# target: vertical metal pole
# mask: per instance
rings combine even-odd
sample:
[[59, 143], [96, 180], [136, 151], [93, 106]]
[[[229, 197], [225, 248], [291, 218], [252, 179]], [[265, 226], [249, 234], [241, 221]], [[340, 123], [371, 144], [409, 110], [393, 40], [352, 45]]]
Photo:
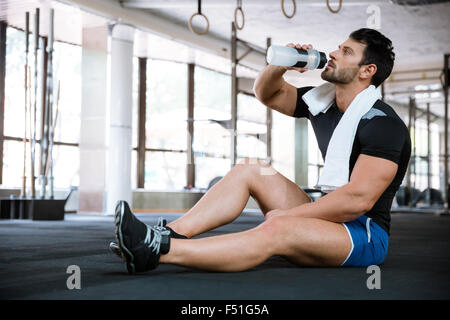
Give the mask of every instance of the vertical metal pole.
[[39, 8], [37, 8], [35, 13], [34, 20], [34, 75], [34, 79], [33, 83], [34, 87], [33, 100], [33, 125], [30, 124], [30, 129], [33, 133], [29, 136], [32, 136], [31, 149], [31, 197], [34, 198], [36, 194], [35, 193], [35, 187], [36, 177], [35, 173], [36, 151], [36, 143], [37, 121], [37, 102], [38, 96], [37, 92], [38, 88], [38, 63], [39, 41]]
[[428, 188], [426, 196], [427, 198], [427, 202], [428, 206], [431, 206], [431, 145], [430, 147], [431, 142], [431, 138], [430, 119], [430, 103], [427, 103], [427, 155], [427, 182]]
[[49, 195], [50, 199], [54, 199], [54, 188], [53, 165], [53, 159], [52, 155], [53, 149], [53, 103], [53, 54], [54, 32], [54, 11], [53, 7], [50, 11], [50, 16], [48, 42], [47, 53], [48, 51], [47, 88], [47, 111], [48, 109], [47, 125], [48, 131], [47, 129], [48, 149], [46, 155], [46, 168], [49, 167], [48, 174], [48, 179], [47, 176], [47, 170], [44, 171], [44, 175], [45, 179], [49, 181]]
[[47, 159], [48, 137], [48, 117], [47, 94], [47, 83], [48, 69], [47, 71], [48, 63], [48, 53], [46, 49], [48, 44], [48, 39], [43, 36], [42, 57], [41, 63], [42, 67], [42, 82], [41, 117], [41, 131], [40, 148], [40, 170], [39, 168], [40, 175], [39, 179], [41, 187], [40, 188], [40, 194], [41, 198], [45, 197], [46, 189], [45, 191], [47, 182], [45, 176], [45, 167]]
[[23, 160], [23, 177], [21, 193], [21, 197], [26, 197], [26, 171], [27, 137], [27, 117], [28, 99], [27, 101], [28, 95], [28, 64], [29, 42], [29, 12], [26, 12], [25, 19], [25, 63], [24, 70], [25, 74], [24, 81], [24, 128], [23, 147], [24, 151]]
[[[269, 164], [272, 164], [272, 134], [273, 118], [272, 109], [270, 108], [266, 108], [266, 114], [267, 138], [266, 142], [267, 152], [267, 160]], [[267, 38], [266, 43], [266, 51], [271, 45], [271, 38]], [[267, 66], [267, 61], [266, 64]]]
[[188, 117], [187, 126], [188, 135], [187, 138], [187, 187], [190, 188], [195, 187], [195, 160], [193, 148], [194, 124], [194, 88], [195, 84], [194, 80], [195, 70], [195, 65], [190, 63], [188, 66], [188, 108], [187, 119]]
[[139, 102], [138, 109], [139, 107], [138, 130], [138, 134], [137, 169], [137, 188], [145, 188], [145, 158], [146, 136], [145, 132], [146, 118], [146, 80], [147, 58], [143, 57], [138, 57], [139, 65]]
[[444, 188], [444, 210], [447, 214], [449, 210], [449, 206], [448, 181], [448, 130], [448, 105], [449, 83], [449, 79], [450, 75], [449, 68], [449, 60], [450, 54], [445, 54], [444, 57], [444, 103], [445, 113], [444, 130], [445, 134], [444, 139], [444, 169], [445, 167], [444, 180], [445, 185]]
[[381, 85], [381, 93], [382, 97], [381, 99], [384, 103], [385, 99], [385, 90], [384, 81]]
[[231, 46], [231, 86], [231, 126], [230, 130], [231, 136], [231, 149], [230, 153], [231, 163], [231, 167], [234, 167], [237, 157], [237, 95], [238, 91], [237, 74], [236, 70], [237, 66], [237, 34], [235, 26], [233, 22], [231, 24], [232, 29]]
[[6, 35], [7, 27], [6, 22], [0, 20], [0, 184], [4, 183], [2, 180], [3, 174], [2, 176], [3, 168], [3, 153], [4, 131], [4, 114], [5, 92], [5, 79], [6, 71], [5, 73], [6, 63]]

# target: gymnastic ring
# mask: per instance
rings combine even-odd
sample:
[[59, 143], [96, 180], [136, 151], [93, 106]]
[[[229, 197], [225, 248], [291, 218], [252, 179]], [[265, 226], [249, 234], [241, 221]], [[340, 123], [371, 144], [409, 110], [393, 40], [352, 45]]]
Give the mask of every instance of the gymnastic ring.
[[[209, 21], [207, 17], [203, 14], [199, 13], [195, 13], [190, 17], [189, 22], [189, 26], [188, 24], [190, 31], [199, 35], [203, 35], [208, 33], [209, 31]], [[195, 30], [192, 25], [192, 21], [195, 16], [197, 16], [198, 15], [204, 17], [204, 20], [205, 18], [207, 24], [205, 30], [200, 32]]]
[[[234, 23], [235, 27], [239, 30], [242, 30], [244, 27], [245, 22], [245, 18], [244, 13], [241, 7], [236, 7], [234, 13]], [[242, 26], [239, 26], [237, 22], [237, 13], [240, 12], [242, 16]]]
[[286, 12], [284, 6], [284, 0], [281, 0], [281, 8], [283, 13], [286, 17], [290, 19], [290, 18], [294, 17], [294, 16], [296, 12], [296, 1], [294, 0], [292, 0], [294, 8], [293, 7], [293, 11], [292, 15], [288, 16]]
[[331, 8], [330, 3], [329, 5], [329, 0], [326, 0], [326, 4], [330, 12], [335, 13], [335, 14], [339, 12], [341, 10], [342, 6], [342, 0], [339, 0], [339, 5], [338, 9], [334, 10], [336, 9]]

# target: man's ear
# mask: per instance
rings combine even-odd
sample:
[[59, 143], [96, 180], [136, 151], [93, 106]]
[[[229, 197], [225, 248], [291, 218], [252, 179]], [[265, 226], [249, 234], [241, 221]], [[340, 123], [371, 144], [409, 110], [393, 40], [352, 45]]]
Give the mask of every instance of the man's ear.
[[368, 79], [374, 76], [377, 70], [377, 66], [374, 64], [370, 64], [366, 65], [363, 65], [360, 70], [360, 78], [363, 79]]

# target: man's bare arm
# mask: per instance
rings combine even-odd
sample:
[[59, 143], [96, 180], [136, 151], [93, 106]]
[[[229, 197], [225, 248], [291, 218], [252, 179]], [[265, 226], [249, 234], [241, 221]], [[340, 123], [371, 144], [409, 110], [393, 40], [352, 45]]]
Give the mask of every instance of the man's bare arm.
[[278, 66], [266, 65], [259, 73], [254, 83], [253, 89], [257, 99], [261, 101], [266, 101], [274, 96], [283, 86], [286, 83], [283, 77], [288, 68]]
[[254, 90], [256, 98], [269, 108], [290, 116], [293, 116], [295, 109], [297, 97], [297, 89], [293, 86], [289, 84], [283, 79], [283, 75], [286, 71], [286, 69], [282, 67], [268, 65], [262, 70], [255, 81]]
[[[267, 65], [258, 75], [254, 84], [253, 90], [257, 99], [270, 108], [290, 116], [293, 116], [295, 110], [297, 97], [297, 89], [285, 81], [283, 77], [284, 73], [288, 70], [295, 70], [302, 73], [308, 70], [303, 68], [273, 66]], [[291, 43], [286, 46], [301, 48], [302, 49], [311, 49], [312, 45], [295, 45]]]
[[354, 220], [365, 213], [370, 210], [395, 177], [398, 168], [397, 164], [389, 160], [361, 154], [358, 158], [352, 173], [349, 183], [326, 195], [315, 202], [302, 205], [283, 212], [282, 215], [290, 215], [304, 217], [318, 218], [334, 222], [346, 222]]

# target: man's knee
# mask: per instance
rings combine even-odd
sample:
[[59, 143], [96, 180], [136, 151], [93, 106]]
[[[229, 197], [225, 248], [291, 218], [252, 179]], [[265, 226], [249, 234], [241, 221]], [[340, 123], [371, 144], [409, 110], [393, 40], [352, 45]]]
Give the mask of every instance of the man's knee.
[[276, 238], [277, 237], [285, 232], [286, 228], [286, 224], [288, 223], [289, 219], [285, 219], [288, 217], [282, 216], [276, 216], [269, 218], [263, 222], [260, 226], [262, 230], [262, 232], [267, 233], [268, 236]]
[[262, 159], [252, 158], [247, 157], [239, 161], [235, 167], [233, 167], [237, 170], [240, 170], [246, 173], [250, 173], [251, 176], [254, 177], [257, 175], [263, 176], [272, 175], [276, 174], [277, 172], [270, 164], [263, 160]]
[[247, 179], [250, 179], [254, 177], [258, 170], [259, 165], [257, 159], [253, 158], [245, 158], [241, 160], [237, 162], [237, 163], [233, 168], [234, 171], [238, 171], [238, 175]]
[[290, 228], [289, 229], [290, 217], [282, 216], [276, 216], [266, 220], [261, 224], [259, 226], [260, 231], [265, 235], [263, 236], [270, 240], [269, 244], [270, 248], [267, 248], [274, 254], [279, 254], [290, 251], [289, 250], [290, 243], [289, 238], [290, 238], [288, 233]]

